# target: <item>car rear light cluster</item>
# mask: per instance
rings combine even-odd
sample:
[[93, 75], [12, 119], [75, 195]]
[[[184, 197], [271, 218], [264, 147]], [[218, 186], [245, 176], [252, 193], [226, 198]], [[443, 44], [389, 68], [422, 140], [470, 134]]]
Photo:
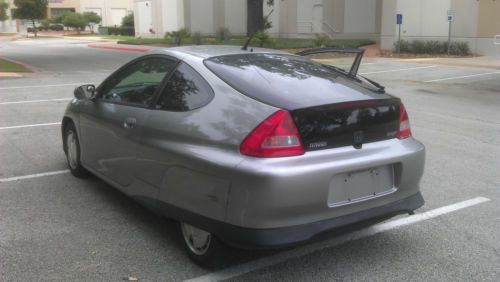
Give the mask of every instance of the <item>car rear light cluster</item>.
[[305, 153], [301, 139], [296, 126], [289, 112], [285, 110], [279, 110], [273, 114], [257, 126], [245, 139], [240, 146], [240, 154], [257, 157], [280, 157], [301, 155]]
[[409, 118], [406, 110], [403, 104], [401, 102], [400, 106], [400, 110], [399, 127], [397, 137], [399, 139], [404, 139], [409, 137], [412, 135], [411, 130]]

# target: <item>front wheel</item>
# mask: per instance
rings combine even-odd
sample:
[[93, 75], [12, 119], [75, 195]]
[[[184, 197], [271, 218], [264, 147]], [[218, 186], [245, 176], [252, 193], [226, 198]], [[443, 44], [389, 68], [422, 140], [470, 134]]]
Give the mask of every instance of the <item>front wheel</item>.
[[180, 227], [181, 231], [184, 241], [184, 245], [187, 252], [190, 257], [193, 261], [201, 266], [206, 267], [216, 267], [219, 262], [222, 258], [224, 250], [224, 245], [212, 234], [206, 231], [200, 229], [188, 224], [184, 223], [180, 223]]
[[73, 124], [68, 124], [65, 129], [64, 134], [64, 147], [66, 155], [67, 162], [70, 170], [73, 175], [79, 177], [85, 177], [89, 174], [87, 170], [81, 165], [80, 158], [80, 145], [77, 133]]

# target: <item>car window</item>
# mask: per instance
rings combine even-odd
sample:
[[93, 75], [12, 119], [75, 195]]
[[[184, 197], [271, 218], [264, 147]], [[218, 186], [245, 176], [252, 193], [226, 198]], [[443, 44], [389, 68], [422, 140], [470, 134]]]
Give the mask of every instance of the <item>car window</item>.
[[121, 72], [106, 85], [102, 91], [101, 99], [107, 101], [145, 106], [149, 105], [154, 98], [154, 94], [164, 78], [175, 67], [175, 62], [171, 60], [156, 57], [152, 57], [135, 62]]
[[167, 83], [165, 88], [156, 106], [157, 109], [172, 111], [187, 111], [202, 107], [208, 103], [213, 98], [213, 92], [211, 88], [208, 84], [196, 71], [183, 62], [172, 75]]

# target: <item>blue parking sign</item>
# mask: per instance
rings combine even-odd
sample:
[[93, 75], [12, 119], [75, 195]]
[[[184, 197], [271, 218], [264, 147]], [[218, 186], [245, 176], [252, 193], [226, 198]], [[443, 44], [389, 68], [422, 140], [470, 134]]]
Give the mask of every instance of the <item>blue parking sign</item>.
[[403, 19], [403, 15], [401, 14], [397, 14], [397, 24], [400, 25], [402, 24]]

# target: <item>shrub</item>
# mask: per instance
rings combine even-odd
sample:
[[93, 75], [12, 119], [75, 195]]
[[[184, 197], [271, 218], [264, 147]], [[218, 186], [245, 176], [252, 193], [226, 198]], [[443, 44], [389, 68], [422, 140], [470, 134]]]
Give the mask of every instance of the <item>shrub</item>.
[[225, 27], [219, 27], [217, 30], [215, 35], [216, 41], [220, 42], [225, 41], [229, 39], [230, 35], [229, 29]]
[[327, 43], [329, 40], [328, 36], [320, 34], [316, 34], [314, 40], [314, 46], [317, 47], [325, 47]]
[[122, 18], [122, 21], [121, 26], [124, 27], [134, 27], [134, 15], [132, 14], [128, 14]]
[[[411, 42], [405, 40], [401, 40], [401, 43], [395, 41], [394, 48], [396, 52], [400, 43], [401, 51], [402, 53], [425, 54], [446, 54], [448, 49], [448, 42], [433, 41], [431, 40], [429, 41], [415, 40]], [[467, 42], [451, 42], [450, 49], [450, 54], [454, 55], [465, 56], [470, 55], [470, 50], [469, 46]]]
[[135, 31], [134, 27], [107, 27], [108, 31], [108, 34], [111, 35], [129, 36], [133, 36], [135, 35]]
[[165, 35], [165, 39], [171, 39], [173, 40], [175, 45], [178, 46], [180, 46], [182, 42], [182, 40], [190, 36], [190, 32], [189, 29], [185, 28], [182, 28], [177, 31], [167, 32]]
[[258, 44], [260, 47], [264, 47], [265, 44], [271, 42], [270, 37], [268, 33], [264, 31], [259, 31], [255, 33], [254, 38], [258, 43]]
[[40, 22], [41, 28], [43, 28], [45, 30], [49, 30], [50, 28], [51, 23], [52, 23], [51, 19], [45, 19]]
[[203, 38], [200, 32], [195, 32], [191, 35], [192, 41], [192, 43], [196, 45], [202, 45], [203, 43]]
[[61, 24], [53, 24], [49, 26], [49, 30], [56, 31], [60, 31], [64, 30], [64, 26]]
[[65, 16], [63, 20], [64, 25], [70, 27], [75, 28], [80, 34], [80, 31], [84, 30], [88, 23], [87, 19], [81, 14], [77, 13], [70, 13]]

